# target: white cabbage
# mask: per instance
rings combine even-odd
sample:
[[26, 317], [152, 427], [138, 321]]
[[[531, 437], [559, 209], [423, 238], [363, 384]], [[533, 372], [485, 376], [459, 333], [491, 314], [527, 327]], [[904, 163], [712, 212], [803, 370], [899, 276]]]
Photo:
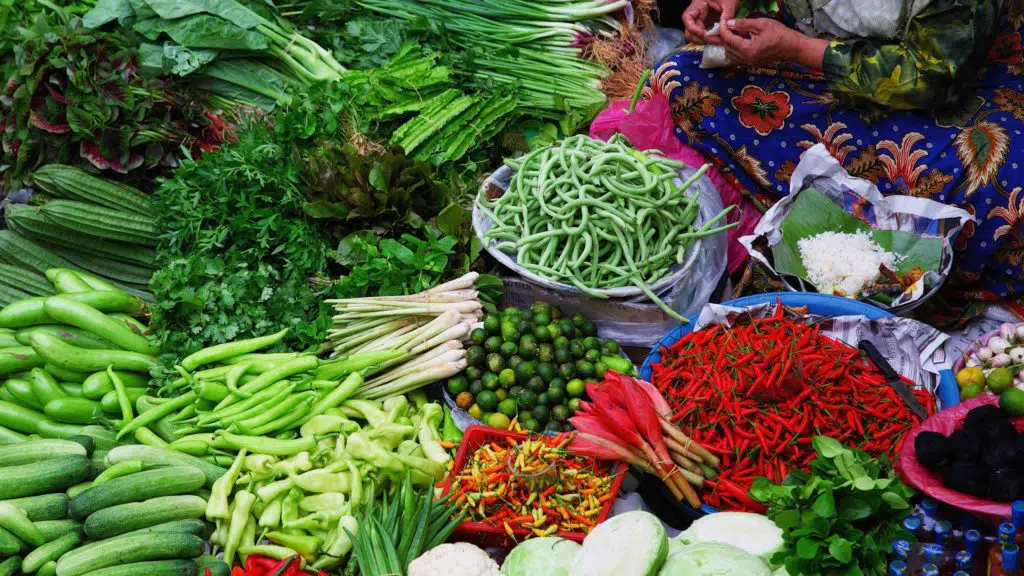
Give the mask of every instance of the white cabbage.
[[737, 547], [718, 543], [698, 543], [675, 549], [667, 558], [658, 575], [663, 576], [771, 576], [772, 572], [765, 562]]
[[501, 568], [502, 574], [506, 576], [566, 576], [581, 547], [577, 542], [556, 537], [542, 537], [527, 540], [516, 546], [508, 555]]
[[706, 542], [728, 544], [739, 548], [768, 562], [773, 554], [784, 547], [783, 532], [772, 520], [762, 515], [742, 512], [721, 512], [704, 516], [697, 520], [686, 530], [676, 537], [685, 544], [690, 544]]
[[668, 539], [664, 527], [659, 519], [647, 512], [635, 511], [615, 516], [594, 528], [584, 541], [582, 548], [571, 566], [568, 576], [656, 576], [667, 555]]

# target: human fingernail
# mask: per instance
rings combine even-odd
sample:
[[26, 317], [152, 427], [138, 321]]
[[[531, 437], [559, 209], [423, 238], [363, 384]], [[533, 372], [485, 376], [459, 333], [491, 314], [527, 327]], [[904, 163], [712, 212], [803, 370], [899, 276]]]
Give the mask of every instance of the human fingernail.
[[727, 25], [730, 27], [732, 27], [735, 25], [736, 21], [735, 19], [731, 19], [727, 21]]

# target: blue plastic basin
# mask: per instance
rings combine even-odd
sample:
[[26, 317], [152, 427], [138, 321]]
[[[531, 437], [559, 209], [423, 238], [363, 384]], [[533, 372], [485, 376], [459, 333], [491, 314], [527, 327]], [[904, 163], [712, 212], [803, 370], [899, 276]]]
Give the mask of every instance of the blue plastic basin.
[[[809, 313], [824, 316], [862, 315], [870, 319], [889, 317], [893, 315], [889, 312], [855, 300], [829, 295], [810, 293], [794, 293], [786, 292], [761, 294], [742, 298], [722, 303], [726, 305], [741, 308], [770, 303], [781, 300], [784, 305], [792, 307], [807, 306]], [[654, 347], [645, 359], [640, 370], [641, 377], [650, 380], [652, 370], [650, 365], [661, 360], [660, 350], [664, 347], [669, 347], [692, 331], [693, 323], [677, 326], [663, 337]], [[959, 404], [959, 390], [952, 370], [943, 370], [940, 374], [940, 381], [937, 391], [938, 403], [941, 410]], [[704, 514], [716, 512], [718, 510], [703, 504], [700, 511]]]

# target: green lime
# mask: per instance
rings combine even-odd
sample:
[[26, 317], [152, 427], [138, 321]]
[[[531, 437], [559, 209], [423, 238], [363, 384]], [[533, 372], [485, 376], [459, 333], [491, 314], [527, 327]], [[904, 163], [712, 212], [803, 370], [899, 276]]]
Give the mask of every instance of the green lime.
[[993, 393], [1000, 394], [1012, 386], [1014, 377], [1012, 372], [1007, 368], [1001, 367], [993, 370], [986, 376], [986, 384]]
[[498, 406], [498, 400], [496, 394], [490, 390], [485, 390], [476, 395], [476, 403], [483, 411], [492, 411]]
[[569, 410], [574, 413], [579, 410], [581, 399], [577, 397], [578, 398], [572, 398], [569, 400], [567, 405]]
[[548, 397], [547, 392], [542, 392], [538, 394], [537, 401], [537, 406], [545, 406], [551, 404]]
[[483, 344], [487, 336], [486, 331], [482, 328], [476, 328], [471, 331], [470, 336], [471, 341], [475, 344]]
[[567, 346], [565, 347], [556, 347], [554, 357], [555, 362], [559, 364], [570, 362], [573, 359]]
[[534, 323], [524, 319], [517, 322], [515, 327], [520, 335], [520, 339], [526, 335], [530, 335], [532, 338], [532, 332], [534, 327]]
[[564, 390], [566, 386], [566, 380], [558, 376], [548, 381], [550, 387], [556, 387], [560, 388]]
[[961, 401], [970, 399], [982, 395], [985, 391], [984, 385], [975, 383], [971, 383], [960, 389], [960, 397]]
[[508, 392], [510, 398], [514, 399], [518, 399], [519, 396], [526, 387], [516, 385], [509, 388]]
[[583, 338], [582, 342], [586, 350], [594, 350], [601, 351], [601, 343], [599, 339], [593, 336], [590, 336]]
[[483, 417], [483, 411], [478, 404], [474, 404], [467, 410], [470, 416], [479, 420]]
[[495, 394], [500, 402], [508, 399], [509, 393], [505, 388], [499, 388], [494, 390]]
[[594, 364], [585, 360], [580, 360], [575, 363], [577, 375], [581, 378], [589, 378], [594, 376]]
[[561, 405], [557, 405], [552, 408], [551, 413], [551, 418], [558, 422], [562, 422], [567, 420], [571, 415], [569, 409], [565, 406]]
[[549, 382], [557, 376], [557, 370], [555, 366], [549, 362], [539, 362], [536, 367], [536, 372], [545, 382]]
[[499, 412], [497, 412], [488, 416], [485, 422], [490, 427], [501, 429], [508, 429], [511, 424], [511, 420], [509, 416]]
[[962, 369], [956, 374], [956, 379], [960, 387], [964, 387], [970, 384], [980, 383], [983, 387], [985, 384], [985, 373], [981, 367], [976, 366]]
[[474, 396], [484, 390], [484, 387], [481, 379], [478, 379], [471, 381], [469, 385], [468, 390]]
[[543, 405], [538, 405], [533, 408], [531, 413], [536, 420], [542, 424], [546, 424], [549, 419], [550, 414], [550, 410], [547, 406]]
[[500, 402], [498, 406], [498, 411], [503, 414], [511, 418], [515, 416], [518, 412], [518, 408], [517, 403], [515, 399], [510, 398]]
[[507, 388], [511, 386], [515, 383], [515, 373], [513, 369], [509, 368], [505, 368], [498, 374], [498, 378], [499, 382], [502, 386]]
[[541, 343], [538, 347], [537, 359], [543, 362], [553, 362], [555, 358], [554, 346], [549, 343]]
[[516, 354], [518, 347], [515, 342], [503, 342], [499, 348], [499, 352], [503, 357], [508, 358]]
[[560, 335], [553, 339], [552, 343], [556, 349], [563, 348], [568, 348], [570, 340], [565, 335]]
[[592, 322], [588, 320], [579, 328], [583, 336], [593, 337], [597, 335], [597, 329], [596, 325]]
[[566, 393], [572, 398], [578, 400], [585, 392], [585, 386], [583, 381], [579, 379], [572, 379], [567, 382], [566, 387]]
[[559, 405], [564, 401], [565, 397], [565, 393], [563, 389], [558, 387], [549, 387], [546, 393], [548, 398], [548, 405]]
[[573, 379], [576, 375], [576, 369], [572, 363], [567, 362], [562, 364], [558, 367], [559, 375], [564, 379], [568, 380]]
[[[478, 380], [482, 375], [482, 370], [478, 367], [471, 365], [465, 369], [464, 373], [469, 381]], [[481, 359], [481, 368], [483, 365], [484, 361]]]
[[485, 390], [494, 390], [498, 388], [500, 384], [498, 375], [493, 372], [487, 372], [483, 374], [483, 375], [481, 380]]
[[546, 312], [539, 312], [534, 314], [534, 322], [540, 326], [544, 326], [548, 325], [551, 321], [550, 314]]
[[561, 330], [557, 322], [551, 322], [547, 327], [550, 334], [553, 342], [557, 341], [558, 338], [562, 337]]
[[449, 379], [447, 385], [448, 391], [452, 396], [456, 396], [464, 391], [468, 390], [469, 382], [464, 374], [461, 374]]
[[517, 383], [521, 385], [525, 385], [529, 379], [535, 375], [536, 371], [534, 363], [524, 360], [516, 366], [514, 368]]
[[552, 338], [551, 334], [549, 330], [546, 325], [538, 325], [534, 330], [534, 335], [538, 342], [550, 342]]
[[521, 392], [517, 400], [519, 408], [526, 410], [532, 409], [537, 403], [537, 394], [528, 389]]
[[519, 343], [518, 354], [525, 360], [531, 360], [537, 357], [539, 349], [537, 342], [533, 339], [532, 341], [526, 341], [525, 338]]
[[570, 339], [574, 337], [576, 333], [576, 328], [571, 320], [567, 319], [559, 320], [559, 328], [562, 336]]
[[520, 309], [513, 306], [505, 308], [502, 312], [502, 316], [506, 318], [517, 317], [521, 316], [523, 311]]
[[524, 332], [519, 342], [521, 345], [526, 344], [530, 344], [535, 346], [539, 344], [538, 338], [531, 333]]
[[488, 335], [500, 335], [501, 323], [499, 317], [494, 315], [487, 315], [484, 320], [484, 329]]
[[1005, 390], [1000, 394], [999, 401], [1000, 407], [1011, 416], [1019, 416], [1024, 415], [1024, 391], [1017, 388], [1012, 387]]
[[536, 419], [532, 417], [527, 418], [521, 422], [524, 429], [530, 432], [541, 432], [541, 424]]
[[467, 363], [472, 367], [481, 367], [485, 364], [486, 353], [483, 347], [475, 345], [468, 348], [466, 354]]
[[587, 320], [585, 316], [581, 313], [577, 311], [570, 318], [572, 323], [576, 328], [580, 328]]
[[596, 362], [594, 365], [594, 374], [598, 379], [603, 379], [609, 368], [602, 362]]
[[491, 336], [485, 340], [484, 344], [484, 348], [486, 352], [490, 353], [494, 353], [499, 351], [502, 342], [501, 338], [495, 336]]
[[547, 390], [547, 383], [540, 377], [535, 375], [529, 378], [527, 382], [527, 388], [536, 393], [539, 394]]
[[589, 362], [594, 363], [598, 362], [601, 358], [602, 354], [601, 354], [600, 350], [594, 349], [588, 349], [585, 354], [583, 359]]
[[516, 328], [515, 325], [509, 322], [503, 322], [501, 329], [501, 340], [508, 342], [518, 342], [519, 338], [519, 332]]
[[556, 306], [551, 305], [550, 310], [550, 315], [553, 321], [561, 319], [563, 314], [561, 309]]
[[581, 359], [585, 356], [586, 349], [583, 345], [582, 341], [578, 340], [571, 340], [569, 346], [569, 351], [571, 355], [574, 359]]
[[546, 302], [541, 301], [537, 301], [532, 304], [530, 308], [530, 312], [535, 315], [542, 313], [550, 313], [552, 306], [551, 304]]
[[604, 355], [615, 356], [619, 354], [620, 350], [620, 346], [617, 341], [611, 340], [607, 340], [602, 343], [602, 351]]
[[490, 372], [499, 373], [505, 366], [505, 359], [498, 353], [492, 353], [487, 356], [486, 364], [487, 368]]
[[514, 355], [509, 358], [507, 363], [507, 367], [515, 369], [519, 364], [523, 362], [523, 360], [519, 355]]

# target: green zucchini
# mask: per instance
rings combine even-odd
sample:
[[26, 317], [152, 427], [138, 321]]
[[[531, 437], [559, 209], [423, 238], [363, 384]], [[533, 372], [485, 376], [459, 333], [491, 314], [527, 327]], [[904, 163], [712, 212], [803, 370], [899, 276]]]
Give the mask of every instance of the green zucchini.
[[100, 510], [88, 516], [84, 524], [87, 536], [93, 540], [99, 540], [171, 521], [203, 518], [206, 507], [206, 501], [198, 496], [188, 495], [180, 495], [153, 498], [142, 502], [135, 502], [114, 506]]
[[85, 480], [89, 473], [89, 458], [78, 455], [60, 457], [22, 465], [4, 467], [0, 473], [0, 498], [9, 499], [62, 492], [71, 486]]
[[12, 466], [31, 463], [61, 456], [74, 455], [80, 455], [85, 456], [87, 452], [85, 447], [75, 441], [56, 439], [40, 439], [19, 444], [0, 446], [0, 466]]
[[131, 502], [139, 502], [162, 496], [169, 496], [189, 493], [202, 487], [206, 480], [204, 472], [192, 466], [172, 466], [163, 468], [148, 470], [116, 478], [88, 489], [71, 500], [70, 507], [71, 518], [83, 519], [102, 509]]
[[127, 460], [141, 460], [145, 465], [180, 466], [193, 466], [199, 469], [206, 475], [206, 487], [212, 487], [214, 481], [222, 476], [227, 472], [225, 468], [206, 462], [202, 459], [163, 448], [140, 445], [122, 445], [111, 449], [107, 457], [111, 465]]
[[18, 556], [13, 556], [0, 563], [0, 576], [13, 576], [19, 573], [22, 565], [22, 558]]
[[24, 511], [30, 520], [35, 522], [67, 518], [69, 502], [69, 497], [60, 492], [10, 499], [1, 501], [15, 506]]
[[[58, 562], [57, 576], [79, 576], [92, 575], [104, 568], [149, 561], [194, 558], [202, 554], [204, 544], [202, 539], [191, 534], [173, 533], [145, 533], [125, 535], [88, 544], [67, 553]], [[111, 576], [119, 575], [123, 573], [119, 570], [102, 573]], [[144, 573], [153, 576], [153, 571]], [[194, 562], [187, 562], [195, 568]]]

